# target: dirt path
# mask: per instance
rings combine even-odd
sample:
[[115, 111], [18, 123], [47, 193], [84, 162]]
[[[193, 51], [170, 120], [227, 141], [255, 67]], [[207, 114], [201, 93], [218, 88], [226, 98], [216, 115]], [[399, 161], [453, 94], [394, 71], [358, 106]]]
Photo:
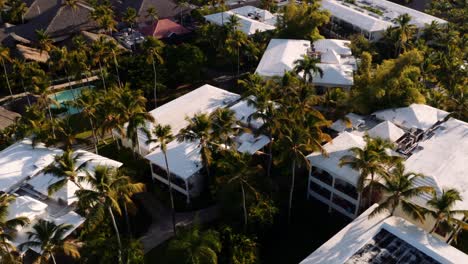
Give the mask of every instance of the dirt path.
[[[163, 243], [174, 235], [173, 232], [170, 210], [164, 207], [162, 203], [154, 198], [150, 193], [143, 193], [138, 197], [145, 209], [152, 217], [152, 223], [148, 230], [140, 239], [144, 249], [145, 254], [154, 248]], [[181, 213], [176, 213], [176, 226], [184, 226], [191, 225], [197, 216], [199, 223], [206, 223], [215, 220], [219, 215], [218, 207], [215, 206], [193, 212]]]

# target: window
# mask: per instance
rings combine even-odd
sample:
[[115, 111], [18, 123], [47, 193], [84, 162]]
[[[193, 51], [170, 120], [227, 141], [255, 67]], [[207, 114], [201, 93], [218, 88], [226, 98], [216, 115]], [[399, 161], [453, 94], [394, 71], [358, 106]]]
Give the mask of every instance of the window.
[[310, 189], [314, 192], [318, 194], [328, 200], [330, 200], [331, 194], [331, 192], [325, 188], [313, 182], [310, 182]]
[[331, 186], [333, 181], [333, 177], [327, 172], [319, 169], [314, 168], [314, 169], [312, 172], [313, 177], [314, 177], [322, 182], [327, 184]]
[[358, 193], [356, 187], [342, 180], [337, 178], [336, 180], [335, 178], [335, 183], [334, 188], [347, 195], [357, 200], [358, 196]]
[[156, 165], [152, 163], [151, 164], [153, 173], [158, 175], [164, 178], [168, 177], [167, 176], [167, 174], [166, 170], [163, 169], [157, 165]]
[[351, 214], [354, 214], [356, 209], [356, 206], [352, 203], [346, 200], [335, 193], [333, 196], [332, 202], [342, 208], [347, 212]]
[[[151, 164], [153, 173], [165, 179], [167, 179], [167, 173], [165, 169], [163, 169], [159, 166], [152, 163]], [[185, 182], [184, 180], [171, 173], [170, 175], [171, 177], [171, 183], [181, 188], [186, 189]]]

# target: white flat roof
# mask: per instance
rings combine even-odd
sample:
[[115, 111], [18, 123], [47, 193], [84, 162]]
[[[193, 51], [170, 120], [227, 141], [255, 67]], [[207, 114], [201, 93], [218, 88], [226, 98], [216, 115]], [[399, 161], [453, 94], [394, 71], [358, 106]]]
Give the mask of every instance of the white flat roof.
[[[233, 103], [240, 98], [240, 95], [206, 84], [149, 112], [155, 119], [157, 124], [166, 125], [171, 125], [173, 135], [177, 135], [182, 128], [186, 127], [188, 123], [185, 119], [187, 117], [192, 117], [198, 113], [205, 113], [209, 114], [215, 110]], [[156, 143], [146, 144], [147, 138], [143, 132], [139, 131], [138, 133], [140, 146], [143, 151], [149, 154], [158, 144]], [[151, 131], [154, 127], [154, 125], [148, 121], [145, 127]]]
[[278, 39], [271, 39], [267, 48], [264, 53], [256, 70], [256, 73], [262, 76], [270, 77], [277, 76], [283, 76], [285, 72], [293, 70], [295, 61], [301, 59], [303, 55], [307, 55], [307, 51], [311, 46], [311, 42], [306, 40]]
[[42, 144], [37, 145], [34, 149], [31, 145], [31, 141], [27, 139], [16, 143], [15, 143], [7, 148], [0, 152], [0, 191], [5, 192], [9, 192], [20, 185], [24, 181], [37, 173], [52, 162], [55, 154], [59, 154], [63, 151], [56, 149], [51, 149], [46, 147]]
[[[346, 116], [350, 122], [352, 128], [358, 128], [359, 126], [360, 125], [365, 123], [364, 118], [363, 116], [353, 113], [348, 113]], [[342, 132], [346, 130], [347, 129], [346, 124], [342, 119], [339, 119], [333, 123], [330, 127], [332, 129], [337, 132]]]
[[[466, 210], [468, 207], [468, 179], [467, 175], [468, 169], [468, 124], [462, 121], [451, 118], [443, 123], [440, 128], [435, 130], [435, 134], [431, 138], [421, 142], [417, 145], [423, 149], [415, 151], [405, 162], [405, 167], [408, 172], [423, 173], [427, 178], [419, 179], [416, 184], [420, 186], [433, 186], [439, 194], [443, 188], [455, 188], [460, 191], [463, 201], [457, 203], [454, 208]], [[420, 205], [425, 205], [425, 202], [431, 197], [428, 195], [424, 195], [419, 197], [416, 201], [420, 201]]]
[[[167, 156], [169, 169], [172, 173], [185, 180], [189, 178], [203, 167], [201, 159], [199, 144], [198, 142], [185, 142], [171, 141], [167, 146]], [[146, 159], [164, 169], [166, 168], [165, 159], [164, 155], [159, 148], [154, 151], [146, 156], [145, 157]]]
[[[240, 25], [239, 31], [240, 30], [249, 36], [258, 32], [262, 32], [275, 29], [276, 20], [276, 16], [270, 13], [269, 11], [260, 9], [252, 6], [244, 6], [242, 7], [218, 13], [208, 15], [204, 16], [206, 20], [210, 22], [220, 26], [226, 24], [229, 20], [232, 15], [238, 16]], [[257, 16], [260, 19], [256, 19]]]
[[[251, 105], [248, 104], [248, 101], [249, 100], [245, 99], [240, 101], [234, 105], [229, 108], [234, 111], [236, 117], [239, 121], [256, 129], [260, 128], [263, 124], [262, 120], [258, 119], [254, 119], [248, 120], [251, 115], [257, 111], [255, 107]], [[250, 96], [250, 98], [255, 98], [252, 96]]]
[[325, 170], [335, 177], [343, 180], [355, 186], [359, 178], [359, 172], [347, 165], [340, 167], [339, 164], [341, 158], [347, 155], [352, 155], [352, 153], [348, 150], [354, 147], [364, 148], [365, 142], [361, 136], [357, 136], [346, 131], [341, 133], [330, 142], [324, 145], [323, 148], [328, 152], [328, 158], [319, 152], [315, 152], [307, 156], [311, 166], [313, 166]]
[[316, 40], [313, 44], [314, 49], [318, 52], [324, 53], [328, 50], [333, 50], [338, 54], [351, 56], [352, 54], [350, 46], [351, 42], [351, 41], [347, 40], [331, 39], [318, 39], [320, 40]]
[[[374, 204], [348, 225], [326, 242], [299, 264], [317, 264], [321, 263], [332, 264], [341, 264], [345, 263], [358, 251], [362, 249], [367, 244], [382, 230], [386, 231], [409, 244], [417, 250], [439, 262], [444, 264], [455, 263], [468, 263], [468, 255], [425, 232], [424, 230], [399, 217], [392, 217], [386, 218], [389, 214], [385, 212], [369, 219], [368, 216], [378, 205]], [[358, 263], [370, 263], [362, 259], [363, 261]]]
[[388, 121], [383, 121], [368, 131], [367, 131], [369, 136], [373, 138], [380, 138], [388, 140], [392, 142], [396, 142], [405, 132], [400, 128], [393, 124], [392, 122]]
[[[73, 227], [69, 231], [64, 234], [65, 239], [67, 237], [75, 230], [84, 223], [86, 219], [82, 217], [78, 214], [73, 211], [71, 211], [66, 214], [56, 218], [48, 215], [43, 219], [45, 220], [54, 222], [56, 225], [65, 224], [71, 225]], [[33, 231], [33, 226], [37, 223], [38, 219], [37, 218], [27, 226], [21, 229], [17, 234], [15, 238], [12, 242], [16, 247], [24, 242], [28, 241], [28, 236], [27, 232]], [[30, 247], [30, 249], [40, 254], [42, 249], [35, 247]], [[27, 251], [27, 248], [22, 250], [23, 253]]]
[[[321, 63], [316, 64], [323, 70], [323, 76], [315, 74], [313, 78], [313, 83], [318, 85], [329, 86], [344, 86], [348, 87], [353, 85], [353, 72], [356, 68], [356, 61], [354, 57], [350, 56], [351, 51], [346, 46], [349, 41], [344, 41], [332, 39], [326, 39], [314, 42], [315, 51], [321, 58]], [[279, 76], [283, 76], [285, 72], [293, 70], [295, 66], [294, 62], [301, 59], [307, 54], [311, 47], [310, 41], [304, 40], [280, 39], [271, 39], [269, 44], [261, 59], [256, 71], [257, 74], [267, 77]]]
[[442, 120], [450, 114], [445, 111], [423, 104], [411, 104], [410, 106], [398, 108], [382, 110], [377, 112], [373, 113], [378, 119], [383, 120], [389, 121], [399, 126], [407, 129], [416, 128], [426, 130], [436, 123], [438, 121]]
[[[84, 150], [78, 150], [74, 152], [74, 157], [79, 154], [79, 157], [76, 163], [77, 167], [81, 165], [85, 162], [87, 162], [86, 169], [87, 171], [92, 173], [97, 166], [103, 166], [119, 168], [123, 165], [122, 163]], [[40, 193], [45, 196], [48, 196], [48, 187], [52, 184], [60, 180], [59, 178], [51, 174], [40, 173], [28, 181], [27, 182], [34, 190]], [[65, 186], [53, 194], [52, 194], [51, 198], [58, 201], [59, 200], [65, 201], [69, 205], [78, 200], [75, 193], [79, 188], [73, 183], [69, 181]], [[81, 182], [82, 186], [87, 189], [92, 188], [85, 182]], [[85, 172], [81, 172], [81, 175], [85, 176]]]
[[[410, 23], [422, 29], [426, 24], [430, 24], [432, 21], [436, 21], [441, 24], [446, 23], [446, 21], [427, 14], [407, 7], [384, 0], [356, 0], [357, 5], [335, 0], [322, 0], [321, 3], [322, 8], [329, 11], [333, 17], [335, 17], [347, 22], [369, 32], [374, 32], [383, 31], [390, 27], [394, 27], [393, 19], [405, 13], [410, 15], [412, 19]], [[362, 8], [363, 6], [372, 7], [378, 9], [383, 12], [383, 16]]]
[[9, 220], [20, 217], [27, 217], [31, 221], [37, 217], [43, 215], [46, 211], [48, 205], [42, 202], [28, 196], [19, 196], [8, 206], [8, 215], [6, 219]]

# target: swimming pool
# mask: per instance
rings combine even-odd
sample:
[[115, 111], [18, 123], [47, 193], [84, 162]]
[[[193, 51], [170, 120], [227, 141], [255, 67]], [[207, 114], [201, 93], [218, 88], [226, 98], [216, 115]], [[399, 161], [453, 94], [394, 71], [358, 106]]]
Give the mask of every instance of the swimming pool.
[[53, 109], [66, 109], [69, 114], [75, 114], [81, 112], [81, 109], [66, 105], [66, 103], [74, 100], [80, 97], [81, 94], [83, 90], [88, 89], [92, 89], [95, 87], [93, 86], [83, 86], [85, 87], [81, 87], [73, 89], [66, 90], [49, 95], [49, 98], [54, 99], [60, 105], [51, 105], [52, 110]]

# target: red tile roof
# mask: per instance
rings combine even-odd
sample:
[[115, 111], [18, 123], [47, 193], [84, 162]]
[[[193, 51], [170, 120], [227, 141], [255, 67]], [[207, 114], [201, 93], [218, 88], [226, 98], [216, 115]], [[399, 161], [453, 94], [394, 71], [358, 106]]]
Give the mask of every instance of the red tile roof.
[[169, 19], [160, 19], [151, 25], [143, 28], [141, 30], [142, 33], [147, 36], [153, 36], [156, 38], [161, 39], [169, 37], [170, 34], [182, 35], [190, 33], [190, 30], [189, 30], [181, 25]]

